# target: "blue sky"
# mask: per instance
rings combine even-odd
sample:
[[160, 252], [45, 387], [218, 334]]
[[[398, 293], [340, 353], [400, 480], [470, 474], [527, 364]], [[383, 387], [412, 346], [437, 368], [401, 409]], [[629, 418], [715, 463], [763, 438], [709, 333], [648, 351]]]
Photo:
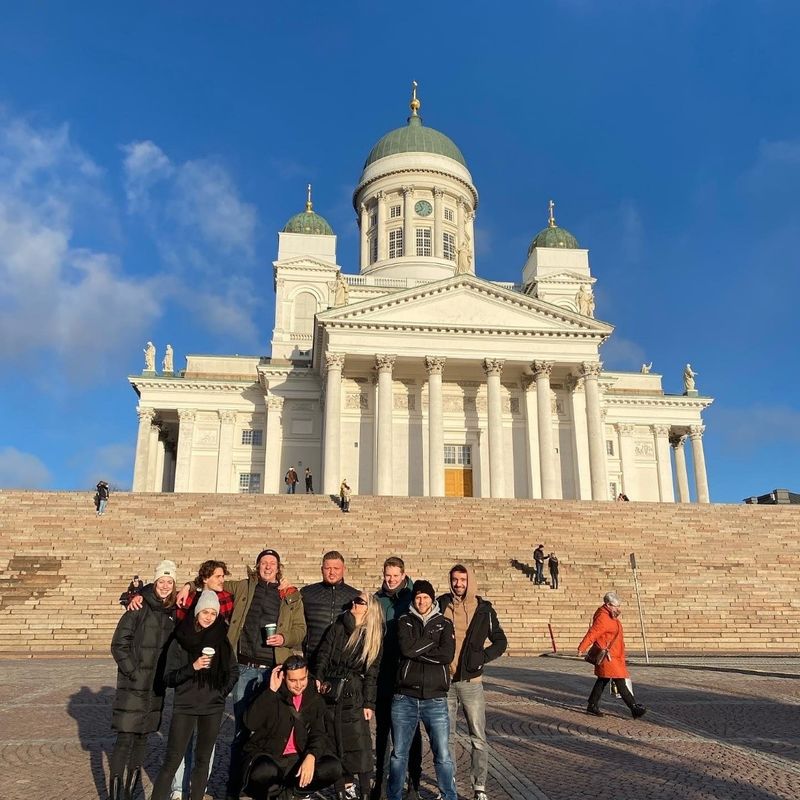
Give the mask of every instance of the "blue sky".
[[173, 343], [178, 368], [190, 352], [268, 354], [273, 314], [271, 262], [276, 256], [277, 230], [303, 206], [305, 183], [314, 182], [315, 207], [337, 231], [339, 261], [349, 273], [357, 271], [357, 228], [349, 199], [366, 155], [379, 136], [405, 121], [410, 80], [419, 81], [424, 122], [450, 135], [464, 152], [482, 198], [475, 230], [479, 276], [518, 281], [529, 241], [545, 223], [547, 199], [555, 198], [557, 220], [589, 248], [597, 295], [597, 316], [617, 326], [601, 357], [608, 368], [633, 369], [651, 359], [667, 391], [680, 392], [682, 365], [692, 362], [701, 392], [717, 398], [706, 414], [705, 443], [712, 499], [731, 503], [782, 485], [799, 491], [800, 381], [797, 370], [800, 228], [800, 6], [793, 2], [713, 2], [709, 0], [561, 0], [500, 4], [462, 2], [243, 4], [191, 3], [0, 3], [0, 420], [0, 486], [90, 488], [101, 475], [123, 488], [130, 486], [137, 421], [127, 375], [141, 369], [144, 342]]

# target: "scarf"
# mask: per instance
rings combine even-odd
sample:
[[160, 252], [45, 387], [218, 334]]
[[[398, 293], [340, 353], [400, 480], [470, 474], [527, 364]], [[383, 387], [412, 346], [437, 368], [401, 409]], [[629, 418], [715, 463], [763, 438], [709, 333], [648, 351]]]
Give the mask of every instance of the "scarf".
[[213, 647], [215, 651], [209, 669], [194, 670], [193, 680], [201, 686], [221, 690], [227, 686], [230, 676], [230, 662], [231, 648], [227, 637], [228, 627], [220, 614], [208, 628], [195, 628], [195, 617], [188, 617], [178, 625], [175, 636], [179, 644], [189, 655], [191, 664], [202, 655], [203, 647]]

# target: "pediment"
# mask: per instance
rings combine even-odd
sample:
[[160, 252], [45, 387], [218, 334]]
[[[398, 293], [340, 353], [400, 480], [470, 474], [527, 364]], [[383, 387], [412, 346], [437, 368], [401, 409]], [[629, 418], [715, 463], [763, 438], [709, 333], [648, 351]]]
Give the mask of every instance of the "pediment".
[[454, 276], [454, 277], [327, 311], [318, 315], [318, 320], [323, 326], [327, 324], [385, 326], [405, 326], [413, 328], [474, 330], [479, 329], [536, 332], [574, 332], [608, 334], [613, 330], [609, 325], [531, 297], [503, 288], [474, 276]]
[[550, 274], [545, 274], [537, 276], [536, 281], [540, 283], [543, 282], [556, 282], [582, 284], [593, 284], [596, 279], [577, 272], [565, 270]]
[[273, 261], [273, 268], [294, 268], [317, 269], [322, 269], [335, 272], [340, 269], [336, 264], [309, 256], [294, 256], [294, 257]]

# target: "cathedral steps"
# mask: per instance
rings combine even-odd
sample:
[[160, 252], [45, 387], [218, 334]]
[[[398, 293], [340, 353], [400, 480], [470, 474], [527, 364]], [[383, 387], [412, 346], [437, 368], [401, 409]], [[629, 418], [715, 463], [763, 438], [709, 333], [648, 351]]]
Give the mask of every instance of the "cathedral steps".
[[[643, 650], [629, 556], [635, 551], [650, 653], [795, 653], [800, 642], [800, 601], [795, 586], [800, 564], [800, 508], [789, 507], [429, 498], [353, 497], [352, 513], [343, 515], [327, 496], [160, 494], [113, 494], [105, 517], [95, 517], [91, 493], [55, 493], [0, 491], [0, 655], [105, 655], [120, 611], [117, 599], [135, 572], [148, 580], [158, 559], [175, 558], [182, 579], [190, 579], [202, 561], [213, 556], [227, 561], [234, 577], [241, 577], [260, 549], [272, 545], [282, 554], [287, 578], [299, 585], [318, 580], [321, 553], [339, 548], [347, 557], [349, 583], [374, 589], [379, 585], [382, 562], [387, 555], [402, 555], [411, 577], [425, 577], [443, 592], [449, 567], [460, 560], [473, 566], [482, 594], [494, 602], [508, 636], [511, 654], [531, 654], [550, 650], [549, 622], [560, 650], [573, 652], [604, 592], [613, 588], [623, 596], [628, 649]], [[531, 583], [532, 549], [541, 541], [561, 559], [561, 587], [557, 592]]]

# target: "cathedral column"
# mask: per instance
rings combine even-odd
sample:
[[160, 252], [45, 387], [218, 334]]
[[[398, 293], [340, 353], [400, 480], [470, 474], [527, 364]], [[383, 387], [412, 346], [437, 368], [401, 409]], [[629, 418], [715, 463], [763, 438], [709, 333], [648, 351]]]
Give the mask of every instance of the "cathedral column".
[[156, 447], [157, 453], [155, 469], [155, 476], [152, 485], [154, 492], [164, 492], [165, 475], [166, 461], [165, 436], [163, 432], [159, 432]]
[[664, 502], [674, 502], [674, 493], [669, 446], [669, 425], [652, 425], [651, 430], [654, 436], [659, 492], [659, 501]]
[[403, 253], [406, 257], [411, 256], [416, 254], [413, 221], [413, 207], [414, 187], [403, 186], [402, 189], [404, 203], [403, 214], [403, 236], [404, 242]]
[[490, 494], [493, 498], [506, 496], [505, 487], [505, 462], [503, 448], [503, 434], [501, 380], [501, 375], [504, 364], [504, 359], [492, 359], [486, 358], [483, 362], [483, 369], [487, 379], [487, 405], [490, 477]]
[[175, 472], [174, 492], [188, 492], [190, 488], [191, 457], [196, 411], [189, 409], [179, 409], [177, 413], [179, 418], [179, 426]]
[[541, 496], [545, 499], [558, 498], [555, 463], [554, 458], [555, 450], [552, 419], [550, 376], [554, 365], [553, 361], [535, 360], [531, 365], [536, 385], [540, 472], [541, 478]]
[[574, 473], [577, 481], [576, 488], [576, 499], [591, 500], [591, 471], [588, 456], [588, 434], [586, 410], [586, 399], [583, 379], [573, 375], [568, 380], [567, 385], [570, 393], [573, 430], [573, 439], [572, 443], [575, 462]]
[[325, 494], [338, 495], [340, 483], [343, 476], [339, 474], [341, 469], [340, 453], [341, 425], [341, 396], [342, 372], [345, 360], [345, 354], [328, 352], [325, 357], [327, 371], [326, 378], [323, 461], [323, 490]]
[[535, 381], [531, 378], [523, 381], [523, 397], [524, 401], [527, 448], [528, 482], [528, 496], [532, 499], [542, 497], [541, 488], [540, 471], [538, 467], [538, 456], [539, 448], [536, 401]]
[[362, 271], [369, 266], [369, 241], [368, 237], [369, 221], [369, 214], [365, 203], [361, 203], [360, 208], [360, 269]]
[[231, 484], [233, 453], [234, 430], [236, 411], [223, 409], [218, 411], [220, 422], [219, 445], [217, 466], [216, 489], [217, 493], [231, 493]]
[[459, 197], [456, 202], [457, 208], [457, 237], [456, 250], [460, 249], [465, 244], [465, 201], [463, 197]]
[[392, 372], [397, 355], [389, 354], [377, 354], [376, 359], [376, 366], [378, 373], [378, 400], [377, 449], [377, 495], [391, 495], [393, 491], [393, 386]]
[[388, 256], [387, 247], [386, 224], [386, 200], [385, 193], [381, 190], [376, 193], [377, 205], [376, 233], [378, 244], [378, 261], [385, 260]]
[[147, 472], [147, 482], [146, 491], [152, 492], [161, 490], [157, 485], [158, 444], [160, 429], [157, 424], [151, 424], [149, 434]]
[[265, 458], [262, 490], [266, 494], [281, 494], [282, 478], [284, 473], [282, 463], [282, 412], [284, 401], [282, 397], [274, 395], [265, 396], [266, 416], [266, 427]]
[[445, 495], [444, 471], [444, 441], [443, 418], [442, 375], [446, 361], [445, 357], [425, 356], [425, 366], [428, 373], [428, 419], [429, 495], [435, 497], [441, 497]]
[[475, 243], [474, 228], [475, 210], [466, 213], [466, 234], [469, 238], [470, 244], [470, 253], [472, 257], [472, 270], [473, 274], [477, 274], [476, 267], [476, 254]]
[[695, 483], [697, 502], [706, 504], [710, 502], [709, 492], [703, 446], [702, 437], [705, 430], [705, 425], [693, 425], [689, 427], [689, 437], [691, 441], [692, 449]]
[[615, 428], [617, 432], [619, 440], [619, 447], [622, 477], [622, 492], [635, 499], [637, 488], [635, 478], [635, 455], [634, 438], [635, 426], [632, 424], [616, 424]]
[[679, 502], [684, 503], [690, 502], [690, 496], [686, 463], [684, 447], [686, 436], [678, 434], [673, 434], [669, 440], [674, 452], [676, 477], [678, 486], [678, 492]]
[[143, 492], [148, 490], [148, 480], [149, 454], [152, 422], [155, 417], [155, 409], [138, 406], [137, 411], [139, 423], [136, 448], [133, 483], [133, 492]]
[[434, 188], [433, 192], [434, 196], [434, 208], [433, 215], [434, 219], [433, 234], [434, 241], [433, 244], [433, 255], [437, 258], [444, 258], [443, 241], [443, 207], [442, 202], [443, 194], [443, 190], [439, 188]]
[[607, 476], [604, 441], [604, 428], [600, 406], [599, 376], [602, 369], [602, 362], [582, 362], [582, 369], [586, 398], [586, 412], [589, 448], [589, 454], [592, 494], [592, 500], [608, 500]]

